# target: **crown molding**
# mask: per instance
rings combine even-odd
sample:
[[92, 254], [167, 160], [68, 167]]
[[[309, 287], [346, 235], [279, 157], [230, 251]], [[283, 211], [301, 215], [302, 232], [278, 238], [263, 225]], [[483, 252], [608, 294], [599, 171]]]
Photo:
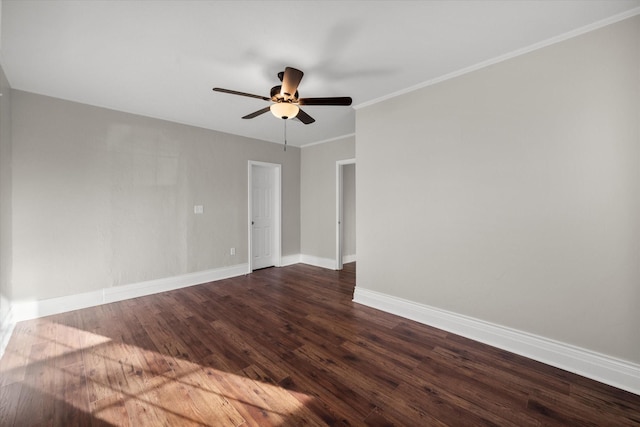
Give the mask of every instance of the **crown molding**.
[[596, 22], [531, 45], [485, 61], [476, 64], [423, 82], [409, 87], [353, 106], [355, 110], [371, 106], [396, 97], [464, 75], [496, 64], [564, 41], [593, 31], [638, 15], [640, 15], [640, 7], [638, 7]]

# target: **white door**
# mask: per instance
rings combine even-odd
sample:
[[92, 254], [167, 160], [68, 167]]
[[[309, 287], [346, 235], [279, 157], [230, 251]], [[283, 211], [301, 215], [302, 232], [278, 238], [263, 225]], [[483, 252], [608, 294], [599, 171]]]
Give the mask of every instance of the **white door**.
[[253, 270], [272, 266], [276, 265], [276, 232], [278, 232], [276, 225], [276, 168], [253, 164], [251, 167], [251, 237], [251, 269]]

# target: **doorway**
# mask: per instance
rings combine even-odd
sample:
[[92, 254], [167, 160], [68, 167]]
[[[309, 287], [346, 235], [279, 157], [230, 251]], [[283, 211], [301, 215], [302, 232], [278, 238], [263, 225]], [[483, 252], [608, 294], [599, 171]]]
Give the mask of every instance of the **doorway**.
[[355, 193], [356, 189], [355, 180], [355, 173], [356, 163], [355, 159], [349, 159], [347, 160], [341, 160], [336, 162], [336, 263], [336, 270], [342, 270], [343, 264], [356, 261], [355, 232], [356, 234], [355, 213], [356, 206], [355, 199]]
[[281, 265], [281, 165], [254, 161], [249, 161], [248, 170], [248, 234], [249, 238], [248, 245], [248, 267], [249, 273], [257, 269]]

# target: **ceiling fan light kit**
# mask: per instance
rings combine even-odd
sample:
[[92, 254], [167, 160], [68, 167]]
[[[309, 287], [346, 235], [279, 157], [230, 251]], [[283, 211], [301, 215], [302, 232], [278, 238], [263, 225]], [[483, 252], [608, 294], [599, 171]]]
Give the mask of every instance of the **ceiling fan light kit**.
[[221, 88], [213, 88], [214, 91], [236, 95], [260, 99], [273, 102], [270, 106], [259, 110], [242, 117], [244, 119], [251, 119], [270, 111], [276, 117], [282, 119], [290, 119], [294, 118], [306, 125], [316, 121], [299, 107], [301, 105], [310, 106], [350, 106], [352, 102], [351, 97], [331, 97], [309, 98], [299, 98], [297, 89], [304, 74], [302, 71], [291, 67], [286, 67], [283, 72], [278, 73], [278, 77], [283, 84], [271, 88], [270, 97], [263, 96]]
[[287, 102], [278, 102], [280, 103], [275, 103], [270, 106], [270, 110], [273, 115], [278, 118], [285, 119], [292, 119], [296, 117], [299, 111], [299, 107], [297, 105]]

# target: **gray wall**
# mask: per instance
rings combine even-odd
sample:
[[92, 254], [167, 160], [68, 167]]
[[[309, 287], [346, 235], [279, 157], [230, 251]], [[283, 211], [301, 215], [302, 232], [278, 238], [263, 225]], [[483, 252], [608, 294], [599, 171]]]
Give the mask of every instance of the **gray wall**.
[[[282, 254], [300, 253], [300, 149], [291, 146], [285, 153], [280, 145], [123, 113], [18, 91], [12, 93], [13, 169], [13, 302], [56, 297], [238, 264], [247, 263], [247, 162], [253, 160], [282, 164], [283, 223]], [[195, 204], [204, 206], [204, 215], [195, 215], [193, 209]], [[235, 257], [229, 254], [231, 246], [237, 249]]]
[[11, 137], [11, 125], [10, 121], [11, 113], [11, 90], [2, 69], [0, 69], [0, 113], [0, 350], [1, 352], [3, 335], [1, 332], [5, 329], [11, 298], [12, 231], [11, 227], [12, 219], [12, 200], [11, 157], [12, 148]]
[[301, 153], [301, 254], [335, 260], [336, 250], [336, 161], [355, 158], [355, 136], [350, 136], [334, 141], [303, 147]]
[[640, 166], [640, 16], [357, 111], [357, 157], [358, 287], [391, 295], [539, 335], [637, 363], [640, 358]]

